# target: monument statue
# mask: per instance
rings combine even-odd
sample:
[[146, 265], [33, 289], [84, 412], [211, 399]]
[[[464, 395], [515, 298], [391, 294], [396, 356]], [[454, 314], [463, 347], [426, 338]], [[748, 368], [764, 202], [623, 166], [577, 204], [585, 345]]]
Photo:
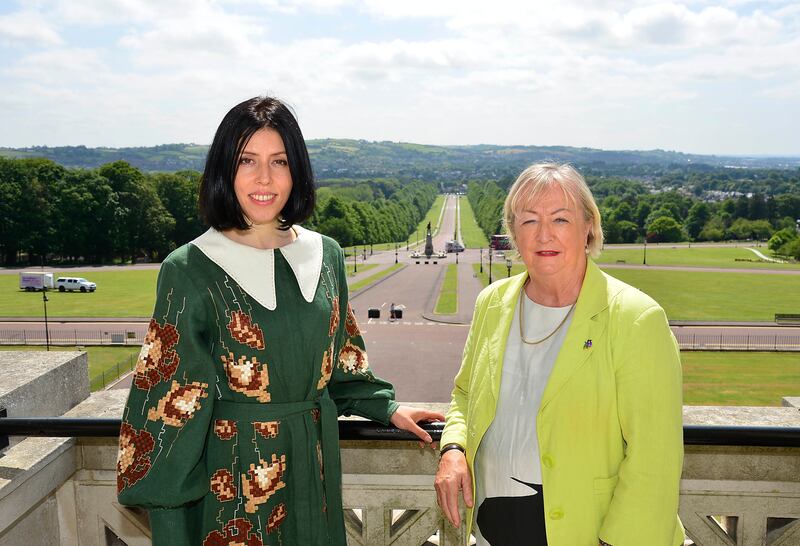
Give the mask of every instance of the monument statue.
[[426, 233], [426, 240], [425, 245], [424, 254], [426, 258], [430, 259], [434, 252], [433, 248], [432, 239], [431, 228], [431, 224], [432, 223], [428, 222]]

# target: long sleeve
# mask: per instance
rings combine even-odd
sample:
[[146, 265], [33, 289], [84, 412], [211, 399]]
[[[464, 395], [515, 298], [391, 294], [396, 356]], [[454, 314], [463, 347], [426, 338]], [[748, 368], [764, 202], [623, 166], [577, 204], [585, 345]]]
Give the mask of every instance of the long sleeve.
[[338, 330], [336, 335], [331, 378], [327, 387], [330, 395], [336, 404], [339, 414], [355, 414], [387, 425], [392, 415], [399, 405], [394, 400], [394, 391], [391, 384], [375, 376], [369, 366], [365, 344], [349, 301], [346, 273], [343, 254], [339, 250], [339, 259], [337, 265], [337, 272], [339, 291], [339, 315], [343, 320], [338, 320]]
[[670, 330], [663, 310], [657, 306], [652, 306], [643, 311], [627, 332], [616, 350], [615, 362], [619, 420], [626, 444], [625, 455], [619, 469], [619, 477], [610, 506], [600, 529], [600, 538], [615, 546], [622, 546], [646, 544], [654, 546], [674, 546], [679, 496], [679, 486], [683, 455], [682, 418], [682, 383], [679, 350]]
[[128, 400], [123, 413], [117, 468], [118, 499], [122, 504], [154, 509], [166, 509], [180, 507], [200, 498], [208, 491], [209, 486], [202, 461], [211, 419], [215, 384], [215, 375], [209, 344], [205, 335], [207, 320], [202, 293], [194, 289], [191, 278], [179, 259], [168, 259], [162, 266], [158, 278], [155, 308], [135, 370]]

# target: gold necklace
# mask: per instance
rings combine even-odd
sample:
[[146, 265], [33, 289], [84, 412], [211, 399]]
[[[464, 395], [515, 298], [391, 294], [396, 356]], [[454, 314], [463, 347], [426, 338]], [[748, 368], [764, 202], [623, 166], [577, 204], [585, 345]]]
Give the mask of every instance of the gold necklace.
[[524, 336], [524, 302], [526, 298], [525, 295], [525, 289], [523, 285], [520, 295], [519, 314], [519, 328], [521, 340], [526, 344], [531, 345], [535, 345], [540, 344], [555, 335], [568, 319], [577, 302], [573, 303], [564, 317], [552, 332], [543, 338], [535, 341], [527, 340]]

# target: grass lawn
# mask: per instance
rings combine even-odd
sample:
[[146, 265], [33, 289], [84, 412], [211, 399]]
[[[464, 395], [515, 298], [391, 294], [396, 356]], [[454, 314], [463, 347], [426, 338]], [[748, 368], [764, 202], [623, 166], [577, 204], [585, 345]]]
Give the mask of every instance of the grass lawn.
[[[91, 293], [47, 291], [47, 311], [49, 317], [63, 317], [67, 316], [82, 317], [149, 317], [152, 311], [156, 288], [157, 270], [84, 271], [76, 270], [60, 271], [54, 269], [54, 279], [60, 276], [82, 276], [97, 284], [97, 292]], [[4, 294], [0, 301], [0, 316], [43, 316], [42, 294], [38, 292], [26, 292], [19, 290], [18, 275], [0, 275], [0, 294]]]
[[[358, 264], [358, 274], [365, 272], [377, 266], [379, 264]], [[348, 277], [354, 276], [356, 274], [354, 271], [354, 263], [350, 262], [346, 264], [347, 274]]]
[[[610, 269], [609, 274], [638, 288], [652, 297], [663, 306], [670, 320], [768, 321], [773, 321], [775, 313], [800, 313], [800, 278], [789, 275], [776, 275], [752, 273], [720, 273], [681, 271]], [[507, 277], [506, 265], [493, 264], [493, 281]], [[484, 273], [478, 275], [484, 285], [488, 284], [488, 267], [484, 263]], [[511, 275], [522, 272], [524, 268], [522, 264], [515, 264], [512, 268]]]
[[642, 290], [661, 304], [670, 319], [675, 320], [767, 321], [773, 321], [775, 313], [800, 313], [800, 277], [788, 275], [775, 275], [751, 273], [717, 273], [678, 271], [615, 270], [609, 270], [610, 274]]
[[455, 314], [458, 310], [458, 293], [457, 268], [457, 264], [449, 264], [447, 268], [434, 311], [437, 314]]
[[411, 234], [410, 240], [413, 245], [418, 240], [424, 244], [425, 240], [426, 230], [428, 222], [430, 222], [432, 234], [434, 235], [438, 232], [440, 219], [442, 215], [442, 211], [446, 203], [446, 199], [444, 195], [438, 195], [431, 208], [416, 228], [416, 232]]
[[407, 264], [398, 263], [376, 273], [349, 286], [349, 290], [351, 293], [361, 289], [375, 282], [399, 269], [403, 268]]
[[693, 405], [780, 406], [782, 396], [800, 396], [800, 353], [724, 352], [682, 352], [681, 356], [683, 367], [684, 405]]
[[[90, 386], [92, 391], [102, 388], [102, 384], [99, 376], [106, 371], [106, 383], [118, 377], [116, 365], [119, 363], [120, 376], [130, 370], [133, 365], [140, 350], [139, 346], [117, 347], [110, 347], [88, 346], [79, 349], [74, 347], [51, 346], [50, 351], [72, 351], [81, 350], [87, 352], [88, 356], [89, 377], [92, 381]], [[5, 346], [0, 346], [0, 350], [7, 351], [43, 351], [47, 349], [43, 346], [34, 346], [30, 345], [20, 346]]]
[[461, 232], [464, 244], [466, 248], [487, 248], [489, 243], [484, 233], [477, 225], [471, 205], [466, 197], [459, 198], [460, 206], [460, 212]]
[[[697, 246], [689, 248], [685, 246], [674, 247], [670, 245], [657, 246], [652, 244], [647, 247], [647, 265], [684, 266], [731, 268], [777, 269], [800, 269], [800, 264], [782, 264], [778, 263], [746, 260], [758, 260], [757, 255], [743, 247], [707, 247]], [[624, 260], [627, 264], [642, 264], [643, 258], [643, 248], [615, 248], [607, 246], [598, 259], [598, 263], [615, 263], [620, 260]], [[756, 249], [766, 256], [771, 256], [769, 250], [762, 246]], [[744, 261], [736, 261], [737, 258]]]

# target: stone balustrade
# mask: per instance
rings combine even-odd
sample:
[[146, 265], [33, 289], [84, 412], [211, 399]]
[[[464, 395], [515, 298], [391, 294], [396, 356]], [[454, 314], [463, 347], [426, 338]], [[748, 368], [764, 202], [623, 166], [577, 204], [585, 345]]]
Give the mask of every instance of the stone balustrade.
[[[27, 438], [10, 447], [0, 461], [0, 546], [34, 543], [91, 546], [149, 545], [147, 514], [120, 506], [116, 501], [114, 472], [117, 448], [114, 438]], [[681, 490], [680, 514], [691, 539], [699, 546], [800, 545], [800, 448], [687, 446]], [[410, 441], [342, 441], [343, 491], [349, 545], [430, 545], [451, 546], [464, 544], [464, 529], [455, 529], [444, 521], [437, 508], [432, 484], [437, 462], [437, 454]], [[686, 424], [706, 424], [800, 426], [800, 410], [791, 407], [753, 408], [685, 407]], [[65, 415], [73, 417], [119, 415], [126, 393], [121, 391], [106, 391], [94, 394]]]
[[[150, 533], [146, 513], [121, 506], [116, 501], [115, 466], [118, 446], [115, 438], [41, 438], [16, 439], [0, 456], [0, 546], [48, 544], [70, 546], [148, 546]], [[681, 488], [680, 513], [692, 545], [702, 546], [800, 546], [800, 447], [738, 447], [687, 445]], [[350, 440], [341, 442], [343, 485], [348, 545], [451, 546], [465, 544], [464, 528], [455, 529], [444, 521], [438, 510], [432, 485], [438, 457], [432, 450], [419, 448], [416, 442]], [[688, 425], [712, 425], [800, 427], [800, 410], [795, 406], [798, 399], [786, 398], [783, 407], [684, 407], [684, 422]], [[63, 415], [71, 417], [119, 417], [128, 392], [113, 390], [94, 393]], [[10, 417], [30, 416], [27, 406], [22, 413], [11, 404]], [[72, 355], [63, 363], [69, 368], [79, 356]], [[17, 400], [11, 391], [5, 393], [5, 401]]]

